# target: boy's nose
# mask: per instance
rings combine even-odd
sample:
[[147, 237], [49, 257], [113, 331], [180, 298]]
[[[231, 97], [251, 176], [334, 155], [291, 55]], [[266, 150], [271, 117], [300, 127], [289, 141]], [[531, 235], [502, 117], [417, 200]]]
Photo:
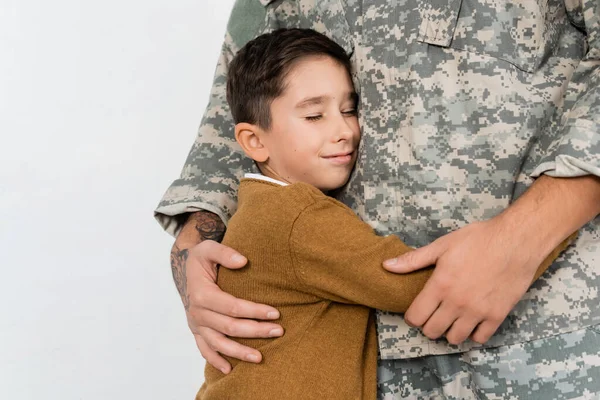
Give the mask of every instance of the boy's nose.
[[336, 134], [334, 137], [334, 141], [337, 142], [345, 140], [350, 140], [354, 136], [353, 127], [345, 117], [342, 114], [338, 120], [338, 125], [336, 130]]

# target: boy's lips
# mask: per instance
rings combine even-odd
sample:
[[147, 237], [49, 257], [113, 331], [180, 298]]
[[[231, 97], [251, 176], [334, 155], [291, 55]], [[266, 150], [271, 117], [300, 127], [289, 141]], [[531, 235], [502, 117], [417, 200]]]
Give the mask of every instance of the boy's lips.
[[331, 154], [326, 156], [321, 157], [335, 164], [342, 165], [346, 164], [351, 162], [353, 157], [354, 151], [346, 152], [343, 152]]

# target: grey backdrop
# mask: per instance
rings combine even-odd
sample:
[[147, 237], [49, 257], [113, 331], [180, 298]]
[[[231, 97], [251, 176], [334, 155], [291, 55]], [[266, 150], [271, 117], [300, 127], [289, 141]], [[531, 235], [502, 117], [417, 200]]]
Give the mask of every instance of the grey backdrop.
[[232, 0], [110, 0], [99, 2], [68, 0], [0, 0], [0, 267], [0, 399], [86, 399], [191, 399], [202, 382], [203, 362], [186, 325], [185, 316], [171, 279], [168, 255], [172, 240], [153, 220], [152, 211], [169, 182], [177, 176], [195, 136], [209, 93], [210, 85]]

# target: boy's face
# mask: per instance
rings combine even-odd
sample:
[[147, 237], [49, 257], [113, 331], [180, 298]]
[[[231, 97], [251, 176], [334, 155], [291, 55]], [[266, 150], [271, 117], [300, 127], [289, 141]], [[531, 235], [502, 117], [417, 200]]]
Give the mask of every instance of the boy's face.
[[299, 181], [309, 183], [324, 191], [332, 190], [343, 186], [348, 179], [357, 156], [357, 149], [360, 137], [360, 131], [356, 111], [356, 96], [351, 79], [344, 67], [329, 57], [312, 57], [300, 61], [293, 67], [286, 79], [284, 93], [271, 103], [271, 128], [261, 139], [269, 153], [265, 173], [271, 168], [278, 176], [272, 176], [293, 183]]

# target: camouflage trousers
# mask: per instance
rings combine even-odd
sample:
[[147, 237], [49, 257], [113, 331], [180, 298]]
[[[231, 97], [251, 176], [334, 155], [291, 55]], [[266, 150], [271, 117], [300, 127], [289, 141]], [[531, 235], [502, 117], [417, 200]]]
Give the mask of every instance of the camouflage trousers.
[[380, 360], [378, 370], [378, 398], [387, 400], [396, 399], [520, 399], [550, 400], [561, 399], [600, 399], [600, 324], [588, 328], [539, 340], [493, 348], [473, 350], [464, 353], [444, 355], [435, 355], [412, 359], [392, 360]]

